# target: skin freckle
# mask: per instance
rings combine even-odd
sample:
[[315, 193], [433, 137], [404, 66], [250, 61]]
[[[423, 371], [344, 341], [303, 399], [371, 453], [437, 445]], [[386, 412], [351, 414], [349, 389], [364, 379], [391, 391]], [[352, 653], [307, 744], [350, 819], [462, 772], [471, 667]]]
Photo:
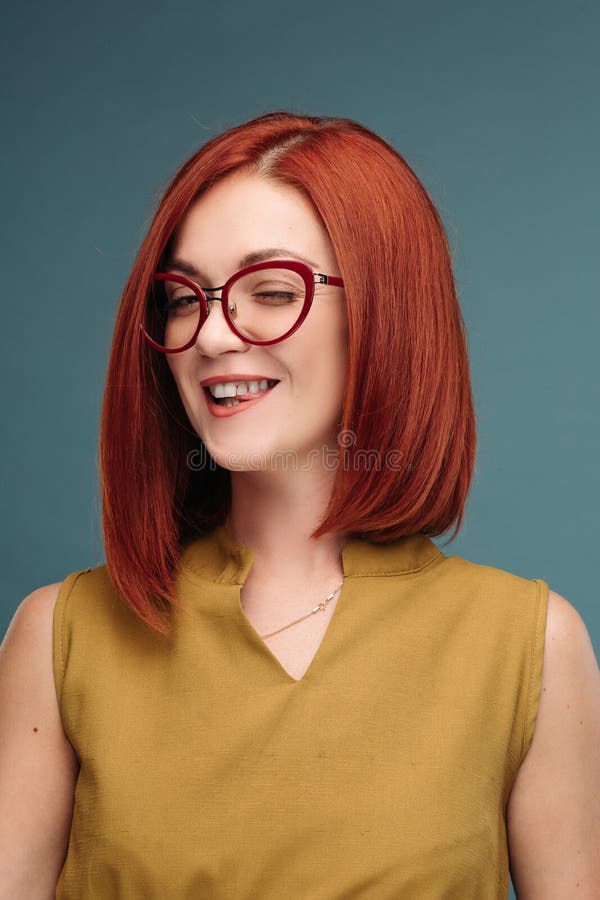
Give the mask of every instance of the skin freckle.
[[34, 732], [38, 732], [38, 727], [34, 727], [33, 730]]

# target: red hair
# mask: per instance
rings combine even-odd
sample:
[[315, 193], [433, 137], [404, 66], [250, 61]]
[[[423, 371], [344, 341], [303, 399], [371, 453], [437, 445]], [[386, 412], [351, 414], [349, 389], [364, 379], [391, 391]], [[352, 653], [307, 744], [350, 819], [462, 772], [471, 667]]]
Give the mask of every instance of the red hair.
[[372, 131], [352, 120], [272, 112], [213, 137], [179, 169], [164, 194], [126, 282], [116, 321], [101, 418], [100, 471], [103, 501], [103, 532], [107, 565], [113, 583], [131, 609], [154, 630], [169, 636], [168, 611], [178, 603], [172, 588], [184, 539], [224, 522], [230, 504], [230, 472], [214, 464], [195, 468], [189, 463], [194, 450], [209, 455], [188, 421], [164, 355], [152, 350], [140, 336], [151, 280], [170, 250], [178, 226], [193, 201], [219, 179], [240, 168], [249, 169], [301, 190], [312, 202], [330, 237], [345, 287], [349, 334], [347, 387], [343, 405], [339, 459], [329, 506], [313, 537], [333, 532], [367, 535], [375, 543], [417, 532], [438, 536], [455, 524], [452, 541], [460, 528], [475, 463], [476, 433], [465, 327], [456, 294], [449, 247], [443, 224], [425, 188], [400, 154]]

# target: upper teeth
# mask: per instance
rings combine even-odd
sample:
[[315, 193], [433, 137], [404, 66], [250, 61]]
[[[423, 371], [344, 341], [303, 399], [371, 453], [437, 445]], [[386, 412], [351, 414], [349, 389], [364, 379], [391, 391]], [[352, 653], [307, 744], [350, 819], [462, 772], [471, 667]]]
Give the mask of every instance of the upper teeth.
[[209, 385], [209, 389], [212, 395], [216, 398], [234, 397], [248, 392], [254, 394], [268, 389], [269, 385], [267, 378], [259, 381], [217, 383]]

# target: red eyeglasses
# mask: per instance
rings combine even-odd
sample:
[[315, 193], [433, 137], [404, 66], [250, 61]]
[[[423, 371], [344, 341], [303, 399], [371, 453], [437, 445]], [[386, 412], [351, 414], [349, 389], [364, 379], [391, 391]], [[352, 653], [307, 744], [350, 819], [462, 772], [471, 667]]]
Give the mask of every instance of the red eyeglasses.
[[[244, 268], [232, 275], [223, 286], [214, 288], [200, 287], [186, 277], [173, 273], [156, 273], [153, 277], [146, 310], [146, 322], [140, 326], [144, 337], [153, 348], [164, 353], [182, 352], [192, 346], [209, 315], [214, 301], [221, 302], [224, 316], [230, 329], [243, 341], [255, 345], [271, 345], [288, 338], [299, 328], [309, 313], [314, 297], [316, 284], [344, 287], [341, 277], [314, 272], [307, 264], [294, 260], [277, 260], [257, 263]], [[222, 291], [221, 298], [205, 296], [216, 291]]]

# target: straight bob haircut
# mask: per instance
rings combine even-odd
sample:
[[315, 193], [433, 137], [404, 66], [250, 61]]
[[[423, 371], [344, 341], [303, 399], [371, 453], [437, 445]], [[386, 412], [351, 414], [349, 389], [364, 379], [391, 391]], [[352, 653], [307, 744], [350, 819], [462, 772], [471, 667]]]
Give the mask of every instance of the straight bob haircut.
[[336, 117], [313, 117], [275, 110], [209, 139], [177, 172], [162, 197], [124, 288], [114, 330], [101, 418], [99, 458], [105, 552], [109, 577], [127, 605], [157, 633], [170, 637], [170, 610], [179, 606], [174, 588], [182, 548], [187, 540], [225, 522], [231, 497], [230, 472], [216, 464], [189, 423], [165, 358], [146, 344], [142, 335], [153, 274], [165, 265], [180, 222], [193, 202], [226, 174], [242, 169], [296, 188], [310, 200], [330, 237], [344, 283], [348, 320], [348, 373], [338, 438], [338, 461], [329, 505], [313, 536], [346, 532], [376, 542], [387, 542], [418, 531], [435, 537], [455, 526], [452, 541], [460, 529], [475, 464], [476, 432], [465, 324], [458, 303], [447, 236], [431, 198], [403, 157], [380, 137], [354, 120]]

